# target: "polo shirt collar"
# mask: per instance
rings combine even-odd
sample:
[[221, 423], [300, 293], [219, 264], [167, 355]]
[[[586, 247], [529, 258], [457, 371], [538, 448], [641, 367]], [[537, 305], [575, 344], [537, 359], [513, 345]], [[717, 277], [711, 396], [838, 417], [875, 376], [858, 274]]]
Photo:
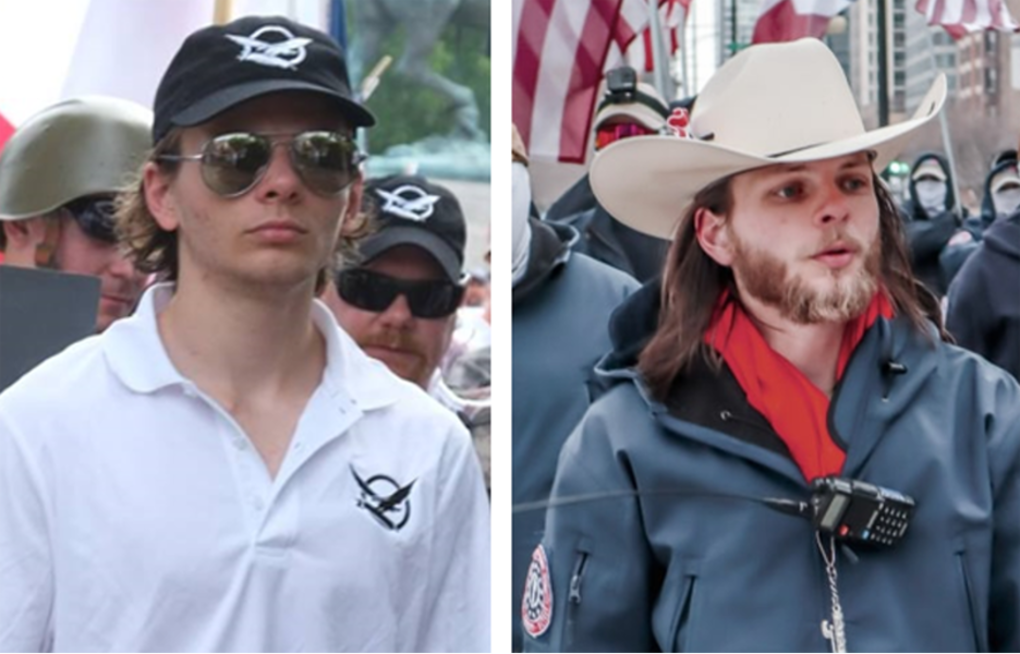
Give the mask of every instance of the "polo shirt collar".
[[[148, 394], [169, 386], [191, 384], [173, 365], [159, 335], [157, 317], [170, 301], [175, 289], [174, 283], [158, 283], [145, 290], [134, 315], [116, 322], [103, 335], [103, 351], [114, 374], [133, 392]], [[312, 321], [325, 339], [327, 360], [322, 383], [333, 397], [348, 399], [364, 412], [397, 402], [399, 383], [383, 364], [369, 358], [339, 326], [331, 312], [322, 302], [315, 300], [312, 307]]]

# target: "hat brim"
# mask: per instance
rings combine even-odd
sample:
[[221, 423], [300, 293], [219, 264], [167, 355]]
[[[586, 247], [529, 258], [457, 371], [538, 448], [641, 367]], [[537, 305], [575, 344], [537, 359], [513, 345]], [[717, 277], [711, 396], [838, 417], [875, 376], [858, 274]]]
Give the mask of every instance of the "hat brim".
[[285, 91], [305, 91], [319, 94], [336, 102], [343, 117], [354, 127], [370, 127], [376, 123], [374, 116], [361, 105], [331, 89], [311, 83], [294, 80], [272, 79], [258, 81], [222, 89], [195, 103], [171, 118], [172, 124], [182, 127], [188, 127], [200, 124], [241, 103], [267, 94]]
[[903, 150], [915, 130], [935, 116], [944, 103], [946, 95], [945, 77], [940, 74], [911, 119], [850, 137], [771, 156], [764, 156], [743, 152], [704, 141], [667, 136], [641, 136], [620, 140], [608, 146], [596, 156], [590, 170], [591, 185], [598, 201], [610, 214], [628, 226], [649, 235], [671, 240], [679, 220], [698, 192], [713, 183], [729, 176], [774, 164], [811, 162], [866, 151], [874, 152], [873, 169], [879, 172]]
[[636, 122], [651, 130], [660, 130], [666, 123], [666, 117], [645, 106], [638, 103], [610, 105], [597, 114], [595, 124], [596, 128], [612, 118], [623, 117], [629, 122]]
[[407, 245], [415, 246], [424, 250], [434, 258], [450, 281], [457, 282], [461, 279], [461, 263], [454, 248], [438, 236], [421, 228], [413, 227], [387, 227], [364, 239], [358, 246], [358, 250], [366, 262], [371, 260], [398, 246]]
[[1013, 175], [1003, 175], [995, 177], [990, 189], [993, 193], [999, 191], [1004, 187], [1010, 185], [1020, 185], [1020, 177]]

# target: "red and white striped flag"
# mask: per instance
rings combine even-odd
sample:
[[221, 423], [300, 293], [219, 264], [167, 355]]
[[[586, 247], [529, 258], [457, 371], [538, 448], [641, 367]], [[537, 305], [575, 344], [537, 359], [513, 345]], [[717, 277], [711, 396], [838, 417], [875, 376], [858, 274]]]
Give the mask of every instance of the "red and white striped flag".
[[914, 8], [925, 16], [929, 25], [940, 25], [956, 40], [970, 32], [984, 30], [1017, 31], [1020, 26], [1011, 14], [1010, 10], [1002, 0], [918, 0]]
[[821, 38], [825, 34], [831, 19], [849, 6], [853, 0], [764, 0], [753, 32], [752, 43], [764, 43], [790, 41], [805, 37]]
[[[682, 29], [683, 31], [691, 0], [668, 0], [659, 7], [659, 22], [667, 52], [672, 57], [680, 48]], [[631, 45], [627, 48], [624, 59], [627, 64], [639, 71], [651, 72], [654, 70], [655, 58], [653, 54], [653, 29], [649, 26], [641, 32], [640, 37], [632, 41]], [[611, 47], [616, 47], [615, 42]]]
[[[624, 63], [623, 54], [648, 24], [649, 2], [641, 0], [513, 0], [513, 118], [531, 157], [581, 164], [585, 159], [592, 117], [599, 87], [605, 71]], [[658, 0], [660, 7], [671, 0]]]

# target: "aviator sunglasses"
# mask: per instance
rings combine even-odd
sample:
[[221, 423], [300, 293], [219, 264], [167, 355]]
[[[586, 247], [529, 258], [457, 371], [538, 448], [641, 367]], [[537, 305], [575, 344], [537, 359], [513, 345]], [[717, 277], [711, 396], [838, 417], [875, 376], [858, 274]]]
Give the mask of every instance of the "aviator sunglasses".
[[465, 290], [464, 285], [445, 280], [403, 280], [362, 268], [353, 268], [340, 271], [336, 278], [336, 284], [339, 295], [347, 303], [360, 309], [376, 313], [381, 313], [389, 308], [398, 295], [404, 295], [412, 314], [418, 318], [432, 319], [446, 317], [456, 311], [460, 304]]
[[156, 158], [166, 161], [200, 161], [203, 180], [209, 189], [223, 197], [237, 197], [249, 191], [262, 179], [269, 166], [274, 146], [287, 144], [291, 165], [304, 184], [315, 194], [326, 197], [338, 195], [358, 177], [358, 165], [365, 159], [350, 137], [334, 131], [306, 131], [294, 135], [264, 134], [237, 132], [219, 135], [206, 142], [200, 154], [190, 155], [164, 154]]

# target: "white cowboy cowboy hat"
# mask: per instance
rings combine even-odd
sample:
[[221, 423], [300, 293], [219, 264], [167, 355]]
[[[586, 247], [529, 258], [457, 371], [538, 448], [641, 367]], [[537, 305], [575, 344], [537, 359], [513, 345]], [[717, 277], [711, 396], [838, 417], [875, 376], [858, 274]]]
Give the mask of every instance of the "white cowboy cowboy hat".
[[936, 115], [946, 99], [945, 77], [940, 73], [910, 120], [866, 132], [852, 93], [838, 60], [822, 42], [808, 38], [793, 42], [757, 45], [743, 50], [721, 67], [700, 92], [690, 117], [689, 138], [670, 136], [638, 136], [614, 142], [596, 155], [590, 171], [591, 185], [598, 200], [611, 215], [632, 228], [660, 238], [672, 239], [676, 224], [699, 190], [730, 175], [773, 164], [814, 161], [865, 151], [873, 152], [873, 169], [880, 172], [901, 151], [915, 130]]

